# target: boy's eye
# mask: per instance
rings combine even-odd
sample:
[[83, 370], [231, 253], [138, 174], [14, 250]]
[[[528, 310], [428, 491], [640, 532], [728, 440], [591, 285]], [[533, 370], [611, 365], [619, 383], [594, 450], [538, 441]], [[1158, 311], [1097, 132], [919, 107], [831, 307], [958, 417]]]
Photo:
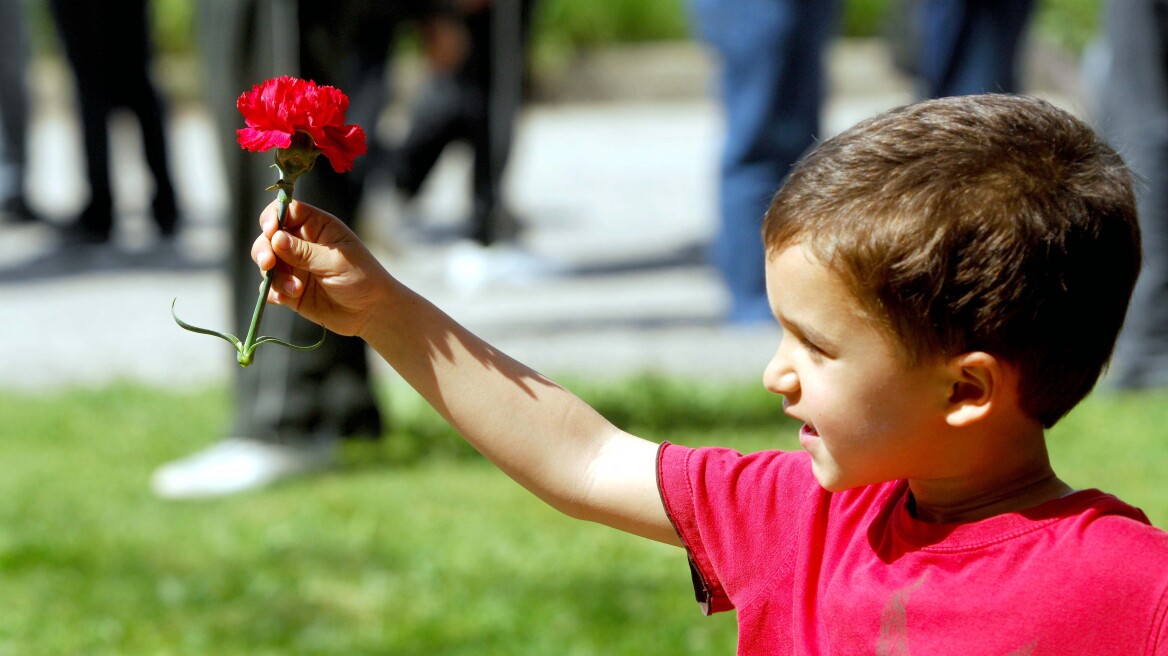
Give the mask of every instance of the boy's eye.
[[813, 356], [817, 358], [825, 355], [825, 352], [815, 344], [803, 337], [799, 337], [799, 341]]

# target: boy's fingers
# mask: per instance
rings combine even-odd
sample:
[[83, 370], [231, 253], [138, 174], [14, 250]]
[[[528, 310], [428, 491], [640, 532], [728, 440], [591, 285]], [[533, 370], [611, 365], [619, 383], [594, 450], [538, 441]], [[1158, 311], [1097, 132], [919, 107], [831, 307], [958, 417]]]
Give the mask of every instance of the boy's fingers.
[[252, 259], [263, 273], [273, 267], [276, 263], [277, 259], [272, 250], [269, 239], [261, 234], [253, 243], [251, 254]]
[[317, 245], [302, 239], [293, 236], [286, 231], [279, 231], [272, 236], [271, 245], [277, 256], [294, 269], [310, 271], [320, 271], [324, 265], [323, 259], [327, 253]]
[[302, 295], [307, 285], [306, 278], [308, 274], [301, 270], [293, 270], [285, 280], [281, 281], [280, 288], [282, 293], [292, 298], [297, 298]]
[[273, 200], [261, 213], [259, 217], [259, 224], [263, 235], [270, 237], [278, 228], [278, 218], [277, 209], [278, 203]]
[[[272, 271], [272, 284], [269, 294], [269, 301], [283, 304], [288, 300], [295, 299], [301, 296], [307, 287], [307, 279], [311, 274], [303, 270], [293, 268], [285, 263], [278, 263]], [[261, 273], [262, 277], [266, 277], [267, 273]]]
[[332, 215], [311, 205], [292, 199], [285, 216], [285, 229], [292, 231], [297, 230], [304, 226], [312, 226], [311, 234], [316, 234], [320, 232], [320, 228], [332, 219]]
[[[311, 205], [292, 200], [285, 213], [284, 222], [284, 229], [294, 230], [315, 218], [319, 221], [326, 215]], [[278, 221], [279, 201], [273, 201], [260, 213], [259, 222], [262, 231], [269, 236], [278, 229]]]

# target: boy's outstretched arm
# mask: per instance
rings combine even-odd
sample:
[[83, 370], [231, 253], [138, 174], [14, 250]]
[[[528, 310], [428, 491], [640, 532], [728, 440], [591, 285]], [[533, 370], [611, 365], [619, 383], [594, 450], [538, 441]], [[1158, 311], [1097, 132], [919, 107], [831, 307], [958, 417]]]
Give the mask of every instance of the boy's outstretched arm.
[[284, 305], [339, 334], [359, 336], [365, 340], [473, 445], [508, 475], [554, 507], [571, 516], [598, 522], [665, 543], [680, 544], [660, 499], [656, 481], [656, 444], [619, 430], [579, 398], [476, 337], [428, 301], [405, 287], [386, 271], [350, 229], [333, 216], [304, 203], [292, 201], [283, 231], [277, 231], [275, 203], [260, 216], [262, 233], [253, 245], [252, 256], [262, 271], [277, 268], [269, 302]]

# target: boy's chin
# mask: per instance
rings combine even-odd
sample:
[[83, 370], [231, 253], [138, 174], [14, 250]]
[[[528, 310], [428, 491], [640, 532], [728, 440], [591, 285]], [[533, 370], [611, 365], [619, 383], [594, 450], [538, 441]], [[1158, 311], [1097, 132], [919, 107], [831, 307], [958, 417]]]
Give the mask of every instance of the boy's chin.
[[840, 480], [839, 473], [834, 466], [824, 466], [812, 459], [812, 471], [813, 475], [821, 487], [827, 491], [832, 492], [837, 492], [843, 489], [840, 485]]
[[813, 459], [812, 464], [812, 473], [821, 487], [828, 492], [840, 492], [861, 486], [861, 484], [847, 479], [834, 463], [826, 465], [822, 465]]

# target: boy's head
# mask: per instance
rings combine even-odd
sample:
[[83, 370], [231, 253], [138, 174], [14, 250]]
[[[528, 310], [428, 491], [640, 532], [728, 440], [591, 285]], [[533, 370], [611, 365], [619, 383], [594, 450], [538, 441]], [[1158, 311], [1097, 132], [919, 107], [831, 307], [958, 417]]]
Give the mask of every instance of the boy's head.
[[1048, 103], [1034, 98], [994, 94], [933, 100], [893, 110], [863, 122], [823, 143], [796, 166], [767, 211], [762, 235], [770, 256], [798, 243], [843, 279], [866, 315], [892, 335], [909, 363], [975, 351], [987, 352], [1017, 367], [1021, 408], [1048, 428], [1090, 392], [1111, 354], [1140, 266], [1139, 236], [1131, 176], [1120, 157], [1083, 122]]

